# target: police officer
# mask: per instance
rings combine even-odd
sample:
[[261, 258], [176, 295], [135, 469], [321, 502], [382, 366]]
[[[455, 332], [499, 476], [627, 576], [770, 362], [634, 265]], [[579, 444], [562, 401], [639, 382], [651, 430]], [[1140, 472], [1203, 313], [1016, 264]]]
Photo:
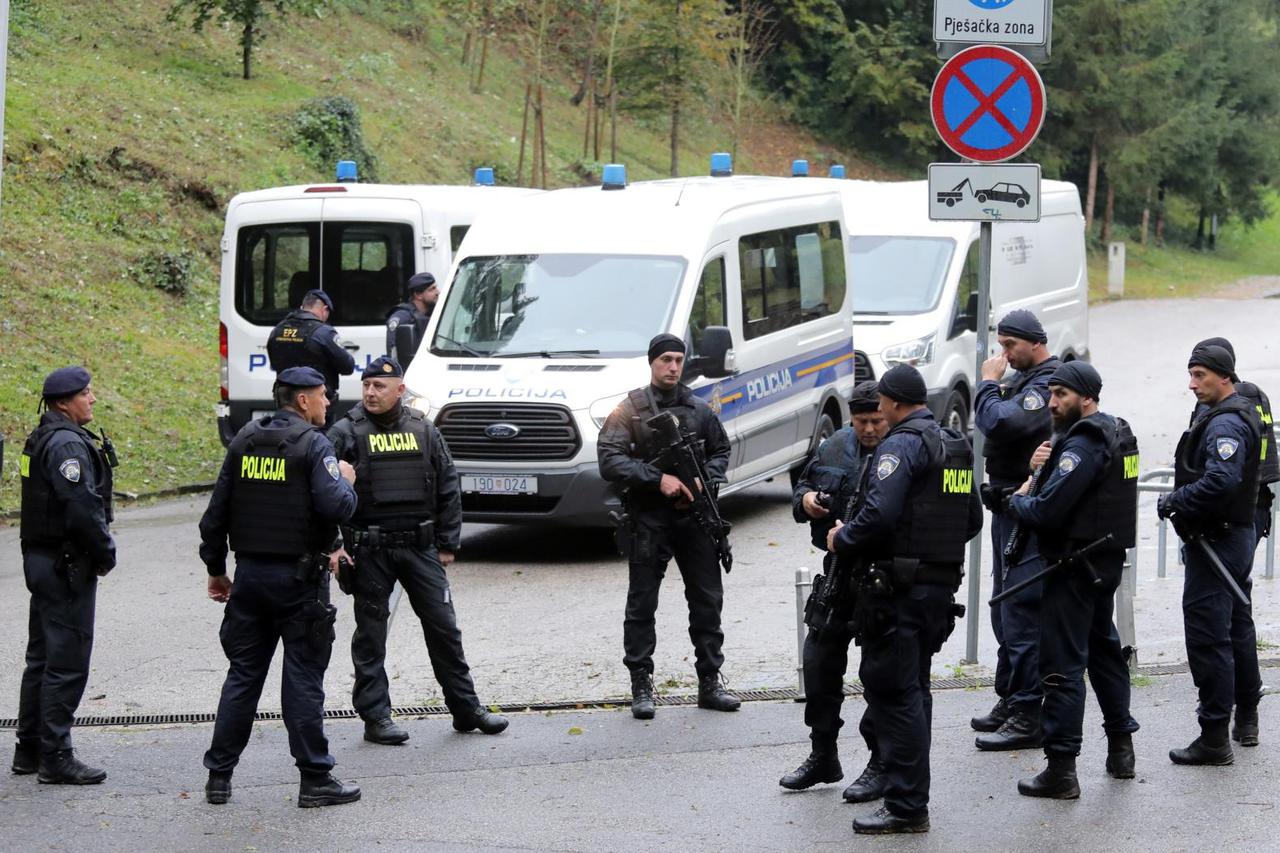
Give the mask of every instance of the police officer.
[[43, 383], [40, 423], [27, 439], [20, 461], [21, 487], [20, 537], [25, 580], [30, 596], [26, 665], [21, 679], [17, 741], [12, 767], [14, 774], [37, 774], [38, 782], [52, 784], [98, 784], [106, 778], [106, 771], [85, 765], [73, 753], [71, 738], [73, 719], [87, 682], [92, 648], [97, 580], [116, 566], [116, 548], [111, 534], [114, 451], [104, 433], [100, 438], [85, 427], [93, 420], [94, 395], [88, 370], [77, 366], [53, 370]]
[[414, 339], [415, 343], [419, 342], [433, 312], [440, 293], [434, 277], [430, 272], [420, 272], [409, 278], [405, 287], [405, 301], [395, 306], [386, 316], [386, 353], [401, 361], [405, 355], [412, 357], [413, 353], [397, 353], [396, 348], [396, 331], [401, 325], [412, 324], [415, 332]]
[[365, 723], [364, 740], [380, 744], [402, 744], [410, 735], [392, 721], [388, 681], [384, 667], [390, 613], [388, 600], [395, 583], [399, 581], [422, 625], [429, 657], [457, 730], [496, 734], [507, 728], [507, 719], [489, 712], [479, 703], [465, 658], [446, 572], [459, 546], [462, 515], [458, 477], [444, 439], [423, 413], [403, 405], [403, 372], [397, 361], [385, 356], [371, 362], [362, 375], [362, 401], [328, 431], [338, 457], [354, 465], [359, 505], [349, 524], [343, 527], [344, 550], [331, 555], [332, 570], [355, 575], [342, 579], [344, 588], [354, 592], [356, 625], [351, 647], [355, 673], [352, 702]]
[[652, 654], [656, 646], [655, 619], [659, 589], [669, 561], [674, 557], [684, 581], [690, 616], [689, 634], [695, 648], [699, 708], [735, 712], [741, 702], [725, 689], [719, 673], [723, 664], [721, 618], [723, 589], [716, 549], [689, 513], [690, 492], [669, 466], [657, 461], [659, 449], [646, 421], [668, 410], [679, 419], [682, 430], [701, 441], [710, 483], [700, 484], [714, 492], [724, 483], [731, 447], [722, 425], [708, 404], [680, 382], [686, 351], [685, 342], [672, 334], [654, 336], [648, 350], [651, 384], [631, 392], [609, 416], [598, 438], [598, 462], [603, 479], [622, 485], [630, 532], [629, 583], [623, 628], [624, 662], [631, 674], [634, 718], [651, 719], [655, 713]]
[[1175, 490], [1159, 499], [1158, 514], [1171, 519], [1184, 542], [1185, 572], [1183, 607], [1189, 665], [1199, 694], [1198, 718], [1202, 734], [1186, 748], [1171, 750], [1170, 759], [1177, 764], [1230, 765], [1234, 759], [1227, 729], [1234, 703], [1238, 735], [1257, 738], [1257, 703], [1262, 690], [1251, 607], [1236, 600], [1203, 549], [1207, 543], [1248, 598], [1251, 593], [1250, 571], [1257, 540], [1254, 524], [1260, 476], [1262, 424], [1255, 406], [1235, 390], [1235, 362], [1230, 351], [1216, 344], [1196, 345], [1188, 362], [1189, 386], [1199, 401], [1209, 407], [1181, 437], [1175, 458]]
[[[868, 380], [855, 387], [850, 399], [851, 426], [840, 430], [824, 441], [803, 473], [793, 493], [793, 514], [797, 523], [809, 523], [814, 546], [827, 551], [826, 538], [836, 519], [846, 514], [851, 506], [856, 511], [864, 467], [890, 427], [879, 409], [878, 383]], [[851, 630], [808, 631], [803, 654], [805, 695], [805, 723], [811, 728], [811, 754], [798, 768], [780, 779], [781, 786], [795, 791], [843, 778], [837, 746], [845, 674], [852, 634]], [[859, 728], [872, 757], [860, 777], [844, 790], [844, 798], [851, 802], [865, 802], [883, 796], [884, 776], [871, 726], [870, 711], [865, 710]], [[853, 617], [846, 598], [836, 600], [845, 607], [840, 617], [846, 625]], [[832, 573], [831, 554], [824, 556], [824, 572], [829, 579]]]
[[1031, 476], [1008, 501], [1006, 516], [1036, 531], [1041, 552], [1046, 561], [1059, 561], [1110, 535], [1110, 543], [1088, 553], [1087, 565], [1065, 566], [1044, 579], [1041, 601], [1039, 663], [1044, 691], [1042, 726], [1047, 769], [1035, 777], [1018, 782], [1021, 795], [1072, 800], [1080, 795], [1075, 766], [1082, 742], [1086, 670], [1103, 715], [1108, 744], [1106, 771], [1115, 778], [1129, 779], [1136, 774], [1132, 735], [1139, 727], [1130, 712], [1130, 685], [1128, 668], [1112, 618], [1115, 592], [1121, 582], [1126, 549], [1136, 544], [1138, 444], [1126, 422], [1098, 410], [1102, 379], [1091, 365], [1076, 361], [1061, 365], [1049, 379], [1049, 408], [1054, 424], [1055, 442], [1041, 444], [1030, 461], [1033, 471], [1045, 466], [1050, 473], [1035, 496], [1030, 496]]
[[854, 820], [853, 829], [861, 835], [929, 831], [929, 752], [931, 717], [930, 672], [932, 656], [943, 646], [962, 610], [953, 599], [963, 575], [964, 544], [981, 530], [982, 512], [972, 481], [972, 450], [965, 436], [940, 429], [926, 405], [927, 388], [917, 369], [899, 364], [883, 374], [879, 384], [880, 407], [891, 430], [877, 448], [865, 482], [861, 507], [849, 525], [836, 521], [827, 537], [827, 551], [862, 562], [854, 620], [862, 655], [859, 673], [871, 716], [871, 728], [884, 775], [884, 806], [871, 816]]
[[[328, 399], [331, 406], [338, 401], [339, 377], [352, 374], [356, 368], [354, 358], [337, 342], [337, 330], [327, 322], [333, 311], [333, 301], [325, 291], [313, 289], [306, 293], [298, 310], [289, 313], [270, 333], [267, 349], [271, 369], [277, 373], [292, 367], [309, 367], [319, 372], [324, 379]], [[337, 412], [329, 411], [327, 424], [332, 423]]]
[[[209, 773], [205, 798], [212, 804], [226, 803], [231, 795], [231, 775], [250, 736], [257, 703], [277, 646], [283, 640], [283, 715], [293, 758], [302, 775], [297, 806], [310, 808], [358, 801], [361, 789], [331, 776], [334, 763], [323, 728], [323, 678], [330, 658], [335, 610], [329, 603], [327, 562], [323, 554], [337, 537], [336, 525], [349, 519], [356, 508], [355, 471], [337, 459], [331, 444], [319, 430], [329, 406], [322, 376], [312, 368], [292, 367], [279, 372], [274, 389], [276, 412], [246, 425], [231, 442], [208, 506], [200, 522], [200, 557], [208, 569], [208, 597], [226, 605], [219, 637], [230, 664], [219, 703], [212, 741], [203, 762]], [[227, 541], [236, 553], [235, 583], [226, 574]]]
[[[1031, 311], [1015, 310], [1006, 315], [997, 325], [997, 339], [1003, 352], [984, 361], [975, 402], [975, 426], [986, 437], [985, 452], [988, 483], [981, 488], [984, 501], [992, 511], [993, 595], [1044, 568], [1033, 536], [1029, 537], [1015, 565], [1006, 565], [1003, 554], [1014, 524], [999, 508], [1003, 498], [1028, 477], [1027, 463], [1035, 449], [1050, 436], [1052, 428], [1048, 407], [1048, 379], [1061, 363], [1047, 350], [1047, 336], [1038, 318]], [[975, 738], [979, 750], [1009, 750], [1039, 746], [1042, 693], [1037, 660], [1040, 587], [1039, 583], [991, 608], [992, 627], [998, 644], [995, 687], [999, 699], [989, 714], [971, 720], [972, 729], [986, 733]], [[1001, 380], [1009, 366], [1016, 371], [1008, 380]]]

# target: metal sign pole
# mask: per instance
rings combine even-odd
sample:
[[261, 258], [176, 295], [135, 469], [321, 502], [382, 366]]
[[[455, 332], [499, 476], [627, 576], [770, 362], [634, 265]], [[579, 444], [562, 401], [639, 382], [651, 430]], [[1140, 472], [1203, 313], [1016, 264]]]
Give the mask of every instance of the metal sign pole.
[[[992, 265], [992, 222], [981, 222], [980, 227], [976, 346], [975, 389], [981, 380], [982, 365], [988, 356], [991, 273]], [[981, 591], [982, 545], [986, 530], [970, 542], [966, 648], [964, 664], [977, 664], [979, 624], [983, 621], [978, 614], [985, 612]], [[983, 456], [985, 437], [976, 427], [973, 431], [974, 463], [973, 488], [978, 489], [983, 481], [984, 465]], [[976, 418], [976, 406], [974, 406], [971, 418]]]

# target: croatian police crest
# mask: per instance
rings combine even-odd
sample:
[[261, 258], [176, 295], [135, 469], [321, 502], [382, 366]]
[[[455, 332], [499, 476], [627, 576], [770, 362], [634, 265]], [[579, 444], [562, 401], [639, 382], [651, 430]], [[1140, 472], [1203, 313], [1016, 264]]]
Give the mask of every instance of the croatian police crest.
[[340, 479], [340, 469], [335, 456], [329, 456], [324, 458], [324, 464], [327, 471], [334, 480]]
[[1239, 446], [1238, 440], [1229, 438], [1218, 438], [1216, 445], [1216, 449], [1219, 456], [1224, 461], [1230, 459], [1235, 453]]
[[892, 475], [900, 465], [900, 458], [892, 454], [883, 454], [877, 464], [876, 473], [878, 479], [883, 480]]
[[1071, 473], [1081, 461], [1079, 456], [1075, 453], [1070, 451], [1065, 451], [1059, 461], [1058, 466], [1059, 472], [1065, 475]]
[[73, 483], [81, 481], [81, 468], [79, 460], [72, 458], [61, 463], [58, 470], [64, 478]]
[[1036, 411], [1042, 409], [1045, 405], [1043, 398], [1037, 393], [1033, 391], [1029, 391], [1023, 396], [1021, 404], [1023, 409], [1029, 411]]

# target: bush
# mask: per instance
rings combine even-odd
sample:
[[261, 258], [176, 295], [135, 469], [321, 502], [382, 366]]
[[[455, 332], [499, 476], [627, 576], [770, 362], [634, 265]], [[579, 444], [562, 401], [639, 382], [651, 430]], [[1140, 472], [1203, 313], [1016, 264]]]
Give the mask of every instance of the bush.
[[364, 143], [358, 108], [350, 99], [338, 95], [309, 100], [293, 115], [290, 134], [292, 142], [299, 147], [311, 166], [325, 173], [331, 178], [337, 162], [344, 159], [356, 161], [360, 180], [377, 180], [377, 159]]
[[192, 255], [188, 252], [182, 251], [177, 253], [157, 252], [141, 257], [137, 263], [129, 267], [129, 272], [138, 283], [153, 286], [167, 293], [182, 297], [187, 295], [190, 289]]

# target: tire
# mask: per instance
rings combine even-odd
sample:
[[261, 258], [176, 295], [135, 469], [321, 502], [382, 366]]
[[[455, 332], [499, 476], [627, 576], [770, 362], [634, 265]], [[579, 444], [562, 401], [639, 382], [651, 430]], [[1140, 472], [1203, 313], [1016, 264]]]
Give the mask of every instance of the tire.
[[980, 203], [987, 203], [987, 196], [984, 194], [978, 194], [975, 199]]
[[829, 414], [824, 412], [820, 415], [817, 425], [816, 438], [805, 459], [789, 472], [790, 482], [793, 489], [798, 485], [801, 476], [821, 443], [835, 433], [836, 428]]
[[1015, 205], [1019, 208], [1022, 208], [1026, 206], [1026, 201], [1023, 199], [1018, 199]]
[[954, 199], [948, 198], [945, 203], [947, 207], [952, 208], [956, 203]]
[[965, 435], [969, 426], [969, 406], [963, 394], [957, 389], [951, 392], [944, 407], [941, 422], [942, 426], [954, 429]]

